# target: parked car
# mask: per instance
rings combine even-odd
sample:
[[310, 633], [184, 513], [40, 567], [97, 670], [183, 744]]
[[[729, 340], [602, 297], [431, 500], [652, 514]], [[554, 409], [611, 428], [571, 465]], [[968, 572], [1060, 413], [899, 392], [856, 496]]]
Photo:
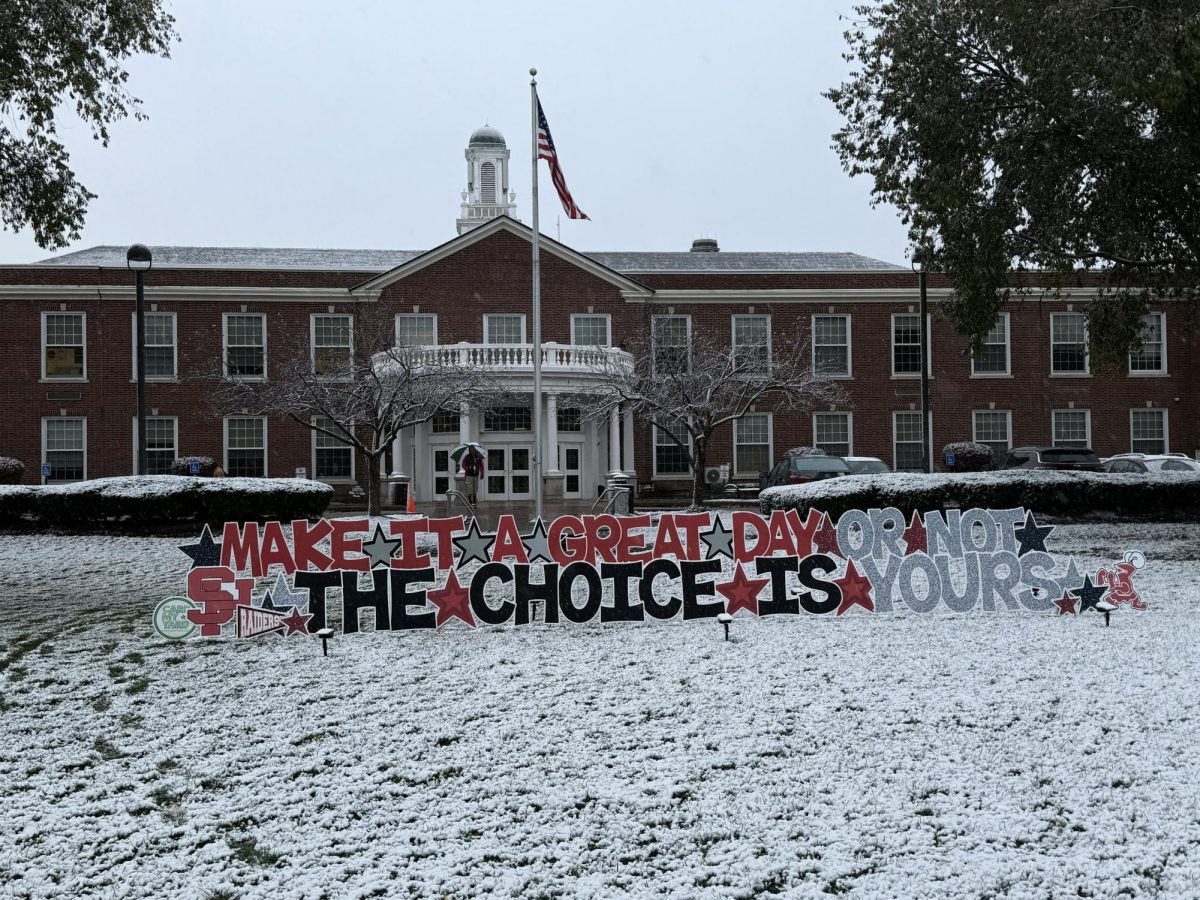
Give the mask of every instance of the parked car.
[[1104, 467], [1100, 459], [1091, 449], [1067, 447], [1018, 447], [1009, 451], [1002, 468], [1007, 469], [1048, 469], [1052, 470], [1103, 471]]
[[788, 455], [768, 472], [760, 475], [760, 488], [800, 484], [852, 474], [852, 471], [846, 460], [840, 457], [820, 455]]
[[1114, 456], [1104, 460], [1104, 469], [1109, 472], [1118, 473], [1183, 472], [1200, 472], [1200, 463], [1182, 454], [1151, 455], [1136, 453], [1127, 453]]
[[887, 464], [878, 458], [866, 457], [844, 457], [851, 470], [851, 474], [885, 474], [891, 471]]

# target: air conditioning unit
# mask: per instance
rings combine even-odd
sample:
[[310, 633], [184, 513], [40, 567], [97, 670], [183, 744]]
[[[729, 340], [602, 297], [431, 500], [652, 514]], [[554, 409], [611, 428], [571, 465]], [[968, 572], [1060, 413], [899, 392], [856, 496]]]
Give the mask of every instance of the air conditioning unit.
[[728, 465], [706, 467], [704, 474], [704, 483], [711, 489], [717, 489], [724, 485], [728, 479]]

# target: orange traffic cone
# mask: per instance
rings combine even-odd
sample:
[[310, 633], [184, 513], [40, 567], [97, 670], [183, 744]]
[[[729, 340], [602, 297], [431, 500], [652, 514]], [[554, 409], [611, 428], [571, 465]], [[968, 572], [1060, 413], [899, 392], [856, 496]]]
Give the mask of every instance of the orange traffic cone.
[[416, 514], [415, 502], [415, 498], [410, 486], [407, 492], [407, 497], [406, 514]]

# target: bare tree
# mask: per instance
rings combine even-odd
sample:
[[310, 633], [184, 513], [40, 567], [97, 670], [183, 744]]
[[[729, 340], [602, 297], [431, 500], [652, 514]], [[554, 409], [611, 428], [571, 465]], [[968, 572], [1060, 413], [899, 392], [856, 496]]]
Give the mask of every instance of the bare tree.
[[402, 429], [428, 421], [441, 410], [458, 411], [461, 401], [473, 401], [484, 395], [487, 384], [482, 368], [463, 359], [454, 347], [419, 347], [397, 346], [392, 313], [375, 304], [357, 305], [318, 316], [314, 327], [323, 330], [311, 346], [307, 338], [270, 369], [269, 378], [263, 380], [253, 358], [236, 357], [232, 348], [221, 362], [221, 372], [214, 377], [213, 403], [222, 414], [280, 415], [346, 444], [366, 457], [368, 474], [368, 514], [375, 516], [381, 512], [380, 481], [383, 456]]
[[703, 505], [704, 474], [709, 442], [716, 429], [754, 410], [769, 411], [808, 409], [815, 405], [845, 402], [845, 394], [835, 383], [813, 370], [808, 341], [777, 335], [772, 348], [765, 344], [734, 347], [705, 335], [672, 335], [661, 331], [634, 340], [627, 347], [633, 359], [613, 359], [607, 366], [602, 377], [604, 394], [600, 400], [587, 407], [587, 419], [603, 421], [617, 404], [626, 406], [638, 420], [653, 424], [684, 452], [693, 476], [692, 501], [695, 506]]

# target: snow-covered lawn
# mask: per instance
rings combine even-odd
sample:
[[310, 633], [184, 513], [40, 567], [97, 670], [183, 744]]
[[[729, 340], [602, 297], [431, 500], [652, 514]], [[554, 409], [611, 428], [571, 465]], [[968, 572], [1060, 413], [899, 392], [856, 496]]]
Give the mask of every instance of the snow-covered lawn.
[[188, 562], [175, 539], [0, 536], [0, 797], [0, 897], [146, 897], [579, 896], [1194, 897], [1200, 893], [1200, 630], [1197, 626], [1200, 526], [1136, 526], [1060, 526], [1053, 537], [1055, 553], [1076, 552], [1082, 569], [1142, 548], [1149, 560], [1138, 580], [1149, 611], [1118, 611], [1106, 630], [1101, 617], [1015, 612], [813, 616], [736, 619], [730, 644], [712, 621], [339, 635], [325, 660], [315, 639], [165, 642], [150, 627], [155, 602], [179, 590]]

